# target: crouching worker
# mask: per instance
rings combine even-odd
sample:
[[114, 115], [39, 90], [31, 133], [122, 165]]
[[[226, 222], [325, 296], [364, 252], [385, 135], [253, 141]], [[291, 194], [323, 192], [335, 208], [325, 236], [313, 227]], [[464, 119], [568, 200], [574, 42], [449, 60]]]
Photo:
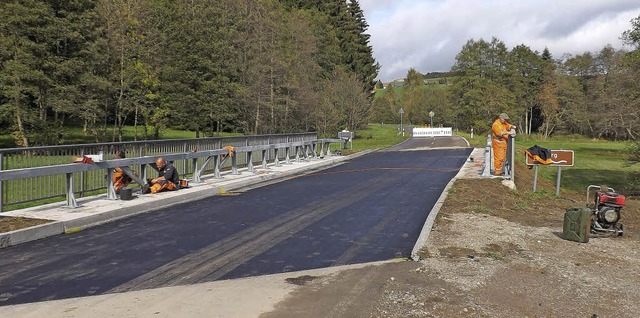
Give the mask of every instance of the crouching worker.
[[[132, 178], [128, 175], [120, 168], [116, 167], [114, 170], [112, 177], [114, 189], [117, 195], [120, 193], [120, 190], [128, 186], [132, 182]], [[117, 150], [114, 154], [114, 159], [125, 159], [125, 153], [121, 150]]]
[[172, 164], [167, 162], [164, 158], [160, 157], [155, 160], [156, 171], [157, 169], [159, 174], [157, 178], [149, 180], [149, 192], [153, 194], [164, 191], [172, 191], [177, 190], [180, 181], [179, 176], [176, 169]]

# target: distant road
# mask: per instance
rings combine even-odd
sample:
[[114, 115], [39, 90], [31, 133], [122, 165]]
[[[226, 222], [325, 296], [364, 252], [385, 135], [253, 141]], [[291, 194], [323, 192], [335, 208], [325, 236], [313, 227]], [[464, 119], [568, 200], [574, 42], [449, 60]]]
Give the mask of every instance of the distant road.
[[[70, 235], [63, 235], [23, 244], [0, 250], [0, 305], [4, 305], [187, 284], [340, 265], [409, 257], [427, 215], [447, 184], [466, 160], [471, 151], [464, 140], [458, 137], [411, 139], [397, 147], [366, 155], [330, 169], [301, 176], [278, 183], [250, 190], [235, 196], [217, 196], [140, 215]], [[430, 147], [452, 147], [444, 149], [427, 150]]]

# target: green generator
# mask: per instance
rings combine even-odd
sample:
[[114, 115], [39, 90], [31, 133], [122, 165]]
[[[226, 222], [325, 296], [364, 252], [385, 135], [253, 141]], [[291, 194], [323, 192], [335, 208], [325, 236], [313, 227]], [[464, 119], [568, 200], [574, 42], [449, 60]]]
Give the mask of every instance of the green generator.
[[563, 232], [562, 237], [567, 240], [583, 243], [587, 243], [589, 239], [590, 230], [593, 211], [588, 208], [581, 208], [575, 207], [566, 210], [564, 217]]

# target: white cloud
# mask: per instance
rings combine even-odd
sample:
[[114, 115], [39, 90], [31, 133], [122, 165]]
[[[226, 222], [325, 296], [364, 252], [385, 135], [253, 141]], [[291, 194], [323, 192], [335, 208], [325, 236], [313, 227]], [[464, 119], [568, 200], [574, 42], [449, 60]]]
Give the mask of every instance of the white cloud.
[[631, 19], [640, 15], [640, 1], [634, 0], [538, 0], [401, 0], [397, 1], [379, 0], [359, 0], [370, 25], [371, 42], [375, 56], [382, 66], [379, 78], [387, 80], [404, 76], [409, 67], [414, 67], [423, 72], [448, 70], [455, 61], [455, 56], [469, 38], [483, 38], [487, 40], [494, 36], [503, 41], [510, 47], [520, 44], [524, 44], [539, 52], [547, 46], [555, 57], [560, 57], [563, 53], [578, 54], [588, 51], [598, 51], [608, 44], [618, 48], [622, 47], [619, 37], [623, 31], [629, 28]]

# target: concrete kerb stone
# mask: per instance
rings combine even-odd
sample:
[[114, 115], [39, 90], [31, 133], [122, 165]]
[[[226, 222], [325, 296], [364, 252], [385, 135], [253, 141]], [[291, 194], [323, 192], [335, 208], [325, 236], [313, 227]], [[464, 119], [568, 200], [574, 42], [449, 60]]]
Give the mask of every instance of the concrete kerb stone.
[[[199, 200], [218, 194], [214, 191], [223, 188], [226, 192], [250, 186], [257, 186], [268, 181], [284, 179], [304, 172], [328, 168], [342, 162], [368, 154], [374, 151], [363, 151], [349, 156], [326, 158], [322, 161], [317, 161], [312, 165], [293, 169], [276, 174], [254, 175], [225, 182], [218, 182], [183, 195], [166, 196], [146, 203], [142, 205], [135, 205], [117, 208], [97, 214], [64, 221], [56, 221], [36, 226], [4, 233], [0, 233], [0, 248], [6, 247], [65, 233], [69, 234], [103, 224], [166, 207]], [[50, 204], [51, 208], [57, 204]]]
[[0, 234], [0, 248], [3, 248], [22, 243], [61, 234], [64, 230], [64, 222], [58, 221], [35, 226], [25, 229], [21, 229]]
[[447, 197], [450, 189], [458, 178], [463, 174], [463, 167], [468, 164], [473, 152], [472, 152], [467, 159], [456, 175], [448, 183], [435, 204], [429, 213], [424, 225], [411, 253], [411, 258], [415, 261], [420, 261], [419, 251], [425, 247], [434, 224], [435, 220]]

